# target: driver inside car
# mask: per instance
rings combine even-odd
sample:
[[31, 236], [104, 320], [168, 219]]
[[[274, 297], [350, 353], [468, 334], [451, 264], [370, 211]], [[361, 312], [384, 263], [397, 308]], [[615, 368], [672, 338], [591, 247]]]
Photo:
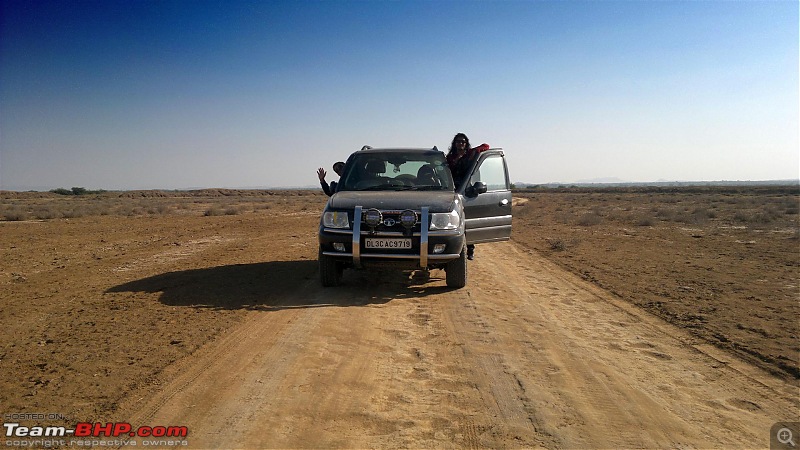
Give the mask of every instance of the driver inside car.
[[427, 164], [420, 167], [417, 173], [416, 186], [436, 186], [440, 184], [431, 165]]

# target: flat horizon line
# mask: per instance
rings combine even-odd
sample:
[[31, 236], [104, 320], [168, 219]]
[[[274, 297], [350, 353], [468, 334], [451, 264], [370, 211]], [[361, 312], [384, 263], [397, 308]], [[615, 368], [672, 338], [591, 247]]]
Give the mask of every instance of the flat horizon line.
[[[553, 181], [549, 182], [532, 182], [516, 181], [511, 184], [518, 186], [570, 186], [591, 185], [595, 186], [602, 185], [612, 186], [627, 185], [663, 185], [667, 184], [696, 185], [722, 184], [732, 186], [740, 185], [744, 186], [760, 184], [769, 184], [773, 185], [784, 183], [791, 185], [800, 184], [800, 178], [792, 179], [741, 180], [668, 180], [646, 181], [592, 181], [588, 180], [568, 182]], [[204, 187], [164, 188], [149, 187], [108, 189], [101, 188], [89, 189], [93, 191], [116, 192], [145, 191], [191, 191], [221, 189], [228, 190], [302, 190], [321, 189], [317, 183], [313, 185], [276, 186]], [[0, 191], [17, 192], [48, 192], [58, 189], [67, 189], [62, 187], [22, 186], [0, 187]]]

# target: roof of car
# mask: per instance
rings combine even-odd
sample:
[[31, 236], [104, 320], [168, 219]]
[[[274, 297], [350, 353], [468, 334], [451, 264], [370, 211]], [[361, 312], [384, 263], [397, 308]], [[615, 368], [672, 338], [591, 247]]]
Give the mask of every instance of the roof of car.
[[[361, 150], [354, 152], [355, 154], [372, 153], [414, 153], [435, 152], [444, 153], [435, 146], [431, 148], [381, 148], [373, 148], [365, 145]], [[480, 153], [495, 153], [503, 154], [503, 147], [494, 147]]]
[[357, 153], [370, 153], [403, 152], [422, 152], [439, 151], [439, 149], [435, 146], [431, 148], [374, 148], [366, 146]]

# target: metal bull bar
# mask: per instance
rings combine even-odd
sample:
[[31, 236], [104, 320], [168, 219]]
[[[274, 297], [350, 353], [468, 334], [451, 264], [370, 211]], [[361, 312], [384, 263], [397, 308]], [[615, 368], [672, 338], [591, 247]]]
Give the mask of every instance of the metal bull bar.
[[421, 207], [421, 219], [420, 242], [420, 268], [427, 268], [428, 258], [428, 248], [429, 208], [427, 207]]
[[[429, 244], [428, 240], [429, 232], [429, 207], [426, 206], [421, 208], [420, 228], [420, 243], [419, 266], [422, 268], [427, 268], [428, 262], [428, 248]], [[352, 259], [354, 267], [361, 267], [361, 245], [360, 247], [361, 236], [362, 206], [356, 206], [354, 210], [352, 237]]]
[[352, 253], [353, 263], [355, 267], [361, 267], [360, 254], [361, 227], [362, 213], [362, 206], [356, 206], [354, 212], [353, 224], [352, 245]]

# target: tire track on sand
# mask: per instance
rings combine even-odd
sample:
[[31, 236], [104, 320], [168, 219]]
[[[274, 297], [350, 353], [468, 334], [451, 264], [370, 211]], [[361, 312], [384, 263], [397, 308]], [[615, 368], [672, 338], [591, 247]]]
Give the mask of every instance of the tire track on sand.
[[[248, 419], [260, 402], [269, 397], [276, 381], [286, 376], [292, 369], [298, 354], [302, 351], [303, 338], [311, 332], [321, 317], [310, 309], [278, 308], [269, 312], [254, 312], [224, 336], [171, 366], [165, 372], [163, 377], [170, 380], [142, 405], [134, 404], [123, 406], [123, 410], [133, 410], [128, 421], [134, 425], [171, 424], [187, 425], [190, 431], [189, 441], [194, 448], [227, 447], [233, 445], [232, 436], [241, 436], [252, 424]], [[290, 305], [292, 297], [306, 302], [317, 279], [307, 282], [287, 300]]]
[[470, 286], [457, 290], [445, 289], [442, 274], [434, 270], [430, 279], [408, 279], [398, 272], [349, 272], [341, 289], [321, 289], [314, 277], [283, 296], [279, 305], [248, 313], [245, 320], [227, 334], [165, 370], [163, 379], [171, 380], [145, 401], [130, 404], [132, 425], [186, 425], [190, 429], [189, 443], [192, 448], [338, 447], [359, 448], [425, 448], [453, 446], [476, 448], [527, 447], [567, 448], [762, 447], [768, 442], [770, 426], [797, 411], [796, 390], [745, 364], [704, 353], [686, 333], [613, 298], [609, 294], [512, 243], [480, 246], [479, 258], [470, 262]]
[[497, 348], [505, 349], [503, 361], [525, 392], [525, 401], [543, 428], [541, 432], [565, 447], [738, 447], [762, 447], [769, 441], [769, 429], [775, 422], [795, 417], [797, 406], [796, 388], [740, 361], [723, 364], [694, 345], [696, 340], [686, 332], [614, 298], [606, 292], [513, 243], [483, 247], [471, 273], [476, 307], [498, 341]]

